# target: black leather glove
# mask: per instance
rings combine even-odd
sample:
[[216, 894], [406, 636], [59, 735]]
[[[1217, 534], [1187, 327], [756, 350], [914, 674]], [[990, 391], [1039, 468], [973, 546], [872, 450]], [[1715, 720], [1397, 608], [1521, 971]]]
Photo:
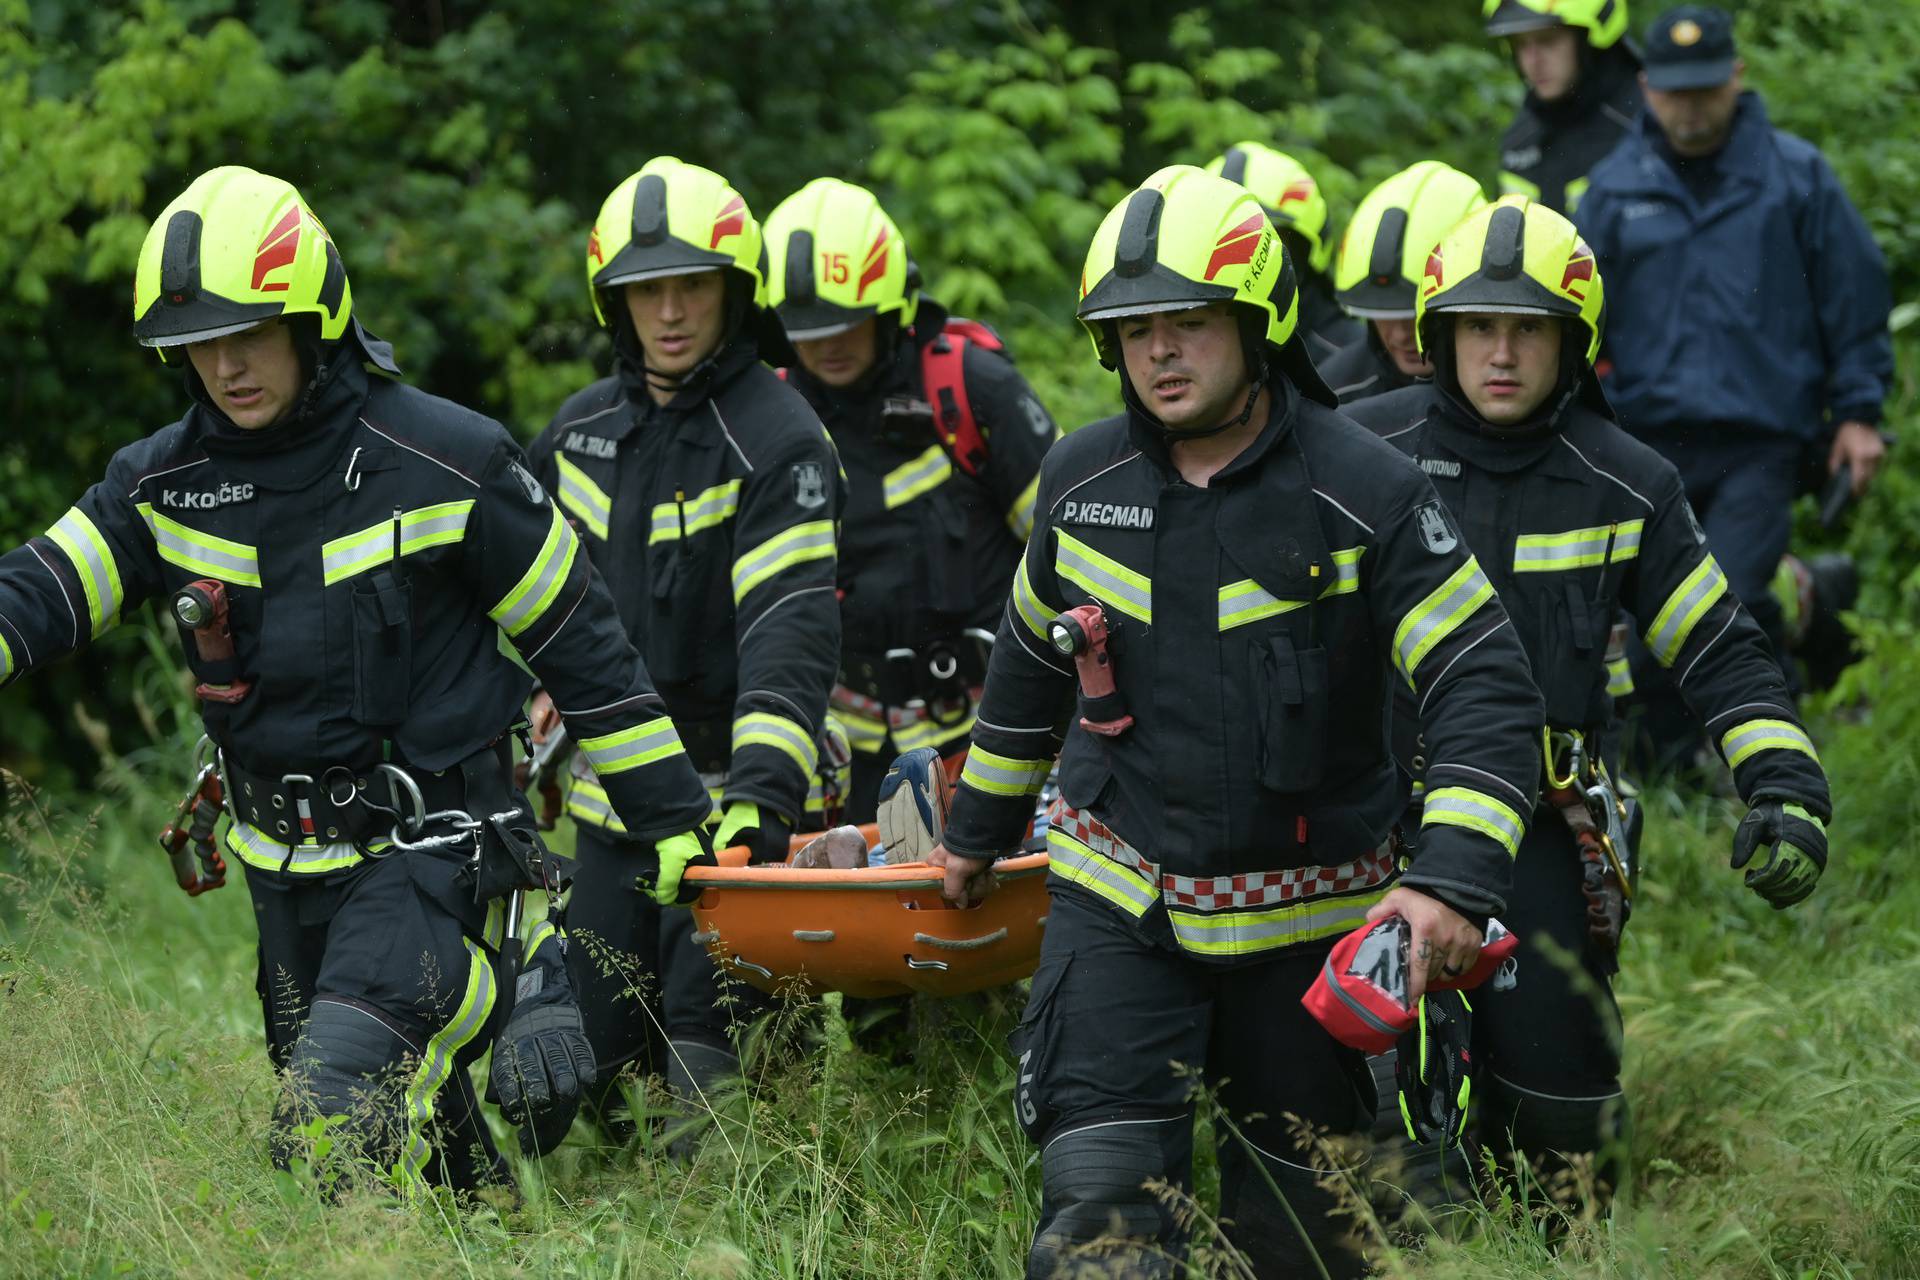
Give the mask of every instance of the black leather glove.
[[1769, 797], [1755, 797], [1749, 812], [1734, 832], [1731, 867], [1737, 871], [1747, 866], [1757, 853], [1764, 853], [1764, 860], [1746, 873], [1745, 884], [1778, 910], [1805, 900], [1814, 890], [1827, 864], [1827, 844], [1824, 822], [1797, 803]]
[[716, 849], [743, 845], [749, 849], [750, 862], [755, 865], [785, 861], [790, 855], [791, 824], [779, 814], [754, 802], [736, 801], [728, 805], [715, 833], [713, 842]]
[[515, 1001], [507, 1023], [494, 1044], [489, 1076], [490, 1092], [498, 1101], [504, 1118], [519, 1127], [522, 1153], [538, 1156], [557, 1147], [570, 1128], [582, 1100], [598, 1081], [595, 1057], [566, 974], [562, 935], [545, 925], [535, 932], [534, 943], [516, 981]]

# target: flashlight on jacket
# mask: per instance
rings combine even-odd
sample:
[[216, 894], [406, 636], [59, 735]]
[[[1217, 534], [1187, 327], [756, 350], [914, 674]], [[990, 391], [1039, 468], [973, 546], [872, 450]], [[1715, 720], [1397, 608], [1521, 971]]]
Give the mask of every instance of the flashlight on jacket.
[[239, 703], [251, 690], [251, 682], [238, 679], [235, 650], [229, 622], [229, 600], [225, 584], [215, 579], [201, 579], [190, 583], [175, 592], [171, 600], [173, 614], [181, 626], [192, 633], [195, 650], [210, 680], [196, 685], [195, 695], [204, 701], [228, 705]]
[[1048, 640], [1061, 655], [1072, 658], [1077, 668], [1084, 714], [1079, 721], [1084, 730], [1101, 736], [1116, 737], [1135, 723], [1117, 690], [1109, 644], [1109, 630], [1102, 608], [1089, 604], [1070, 609], [1056, 616], [1048, 625]]

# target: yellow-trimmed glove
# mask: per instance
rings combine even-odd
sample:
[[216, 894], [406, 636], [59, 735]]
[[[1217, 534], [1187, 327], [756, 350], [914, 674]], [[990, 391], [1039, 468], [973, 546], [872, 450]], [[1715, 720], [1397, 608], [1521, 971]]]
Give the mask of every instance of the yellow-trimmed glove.
[[1811, 895], [1824, 871], [1828, 853], [1824, 822], [1801, 805], [1774, 798], [1756, 798], [1734, 834], [1731, 868], [1741, 870], [1760, 853], [1764, 859], [1745, 875], [1745, 884], [1776, 909], [1785, 909]]
[[785, 861], [790, 853], [790, 823], [780, 815], [753, 802], [735, 800], [727, 806], [714, 835], [714, 848], [719, 849], [742, 845], [748, 848], [751, 864], [760, 864]]
[[683, 884], [684, 873], [689, 866], [716, 866], [717, 862], [704, 830], [695, 830], [668, 837], [655, 843], [653, 848], [654, 868], [641, 874], [636, 881], [636, 889], [649, 894], [660, 906], [688, 906], [699, 896], [697, 887]]

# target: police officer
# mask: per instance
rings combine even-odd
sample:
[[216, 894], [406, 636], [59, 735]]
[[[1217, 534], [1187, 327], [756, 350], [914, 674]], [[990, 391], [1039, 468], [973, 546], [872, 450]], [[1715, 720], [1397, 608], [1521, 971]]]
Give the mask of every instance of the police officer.
[[[291, 1082], [275, 1118], [275, 1158], [285, 1162], [303, 1105], [342, 1125], [371, 1158], [405, 1176], [467, 1187], [505, 1176], [466, 1076], [514, 992], [501, 989], [502, 893], [539, 869], [525, 801], [511, 790], [505, 751], [530, 683], [498, 645], [502, 634], [535, 667], [608, 777], [610, 798], [643, 841], [628, 857], [634, 872], [677, 845], [698, 851], [706, 798], [603, 586], [501, 425], [401, 383], [390, 349], [360, 328], [343, 260], [315, 213], [289, 183], [248, 169], [223, 166], [203, 174], [163, 211], [144, 240], [136, 276], [135, 335], [182, 372], [192, 403], [181, 420], [118, 452], [100, 481], [44, 534], [0, 558], [0, 673], [11, 679], [79, 649], [147, 599], [171, 598], [233, 811], [225, 847], [244, 866], [259, 933], [259, 984], [271, 1060]], [[540, 1079], [505, 1100], [592, 1083], [576, 1010], [541, 996], [518, 1006], [502, 1040]], [[564, 986], [564, 968], [543, 962], [541, 987]]]
[[[1337, 935], [1394, 912], [1411, 922], [1417, 982], [1473, 961], [1486, 915], [1499, 911], [1537, 783], [1539, 701], [1498, 601], [1417, 469], [1337, 413], [1300, 340], [1291, 266], [1252, 194], [1190, 166], [1160, 170], [1105, 218], [1089, 250], [1079, 311], [1104, 365], [1121, 369], [1126, 413], [1065, 436], [1044, 464], [1034, 527], [998, 637], [978, 727], [940, 850], [950, 896], [965, 901], [986, 888], [990, 860], [1015, 846], [1057, 749], [1063, 798], [1049, 830], [1052, 906], [1019, 1042], [1018, 1116], [1042, 1151], [1044, 1198], [1028, 1274], [1047, 1277], [1062, 1256], [1118, 1227], [1137, 1253], [1105, 1260], [1125, 1274], [1175, 1275], [1182, 1230], [1151, 1182], [1188, 1183], [1193, 1112], [1184, 1066], [1202, 1069], [1243, 1134], [1221, 1142], [1222, 1216], [1260, 1274], [1305, 1274], [1310, 1247], [1335, 1275], [1355, 1275], [1360, 1264], [1327, 1216], [1334, 1199], [1318, 1182], [1344, 1162], [1296, 1140], [1287, 1113], [1338, 1136], [1362, 1127], [1372, 1091], [1361, 1059], [1329, 1038], [1299, 1003]], [[1383, 728], [1390, 686], [1409, 682], [1431, 714], [1429, 791], [1419, 861], [1399, 875], [1388, 839], [1401, 798]]]
[[[806, 403], [760, 362], [762, 234], [743, 198], [718, 173], [659, 156], [614, 188], [587, 237], [586, 266], [592, 306], [614, 341], [614, 372], [568, 398], [533, 448], [533, 460], [608, 582], [628, 634], [643, 654], [703, 779], [717, 794], [719, 846], [746, 844], [757, 862], [783, 858], [815, 777], [840, 636], [834, 591], [835, 526], [842, 496], [832, 445]], [[677, 870], [665, 868], [650, 894], [638, 890], [630, 870], [633, 835], [610, 803], [609, 778], [580, 753], [566, 807], [576, 822], [579, 870], [568, 908], [568, 925], [583, 941], [569, 956], [603, 1082], [631, 1062], [663, 1072], [675, 1093], [692, 1098], [739, 1071], [733, 1016], [764, 1007], [752, 993], [721, 1002], [720, 976], [676, 900]], [[625, 1136], [631, 1121], [605, 1113], [609, 1092], [595, 1104], [613, 1136]], [[536, 730], [551, 723], [536, 705]]]
[[1589, 173], [1633, 127], [1644, 106], [1638, 78], [1640, 63], [1631, 41], [1625, 38], [1629, 24], [1627, 0], [1484, 0], [1485, 32], [1491, 38], [1505, 38], [1528, 93], [1501, 141], [1501, 192], [1523, 195], [1572, 217], [1589, 183]]
[[[1708, 726], [1750, 810], [1734, 834], [1734, 867], [1749, 867], [1745, 882], [1776, 908], [1810, 895], [1826, 862], [1827, 781], [1758, 627], [1739, 603], [1696, 522], [1674, 467], [1619, 429], [1594, 376], [1604, 293], [1591, 251], [1564, 217], [1515, 195], [1473, 215], [1445, 239], [1429, 267], [1420, 302], [1419, 335], [1436, 368], [1434, 382], [1365, 401], [1350, 410], [1424, 468], [1504, 601], [1544, 696], [1549, 734], [1546, 792], [1518, 852], [1506, 921], [1523, 941], [1515, 969], [1473, 995], [1482, 1136], [1505, 1159], [1516, 1149], [1538, 1159], [1595, 1153], [1603, 1198], [1624, 1173], [1619, 1019], [1609, 986], [1632, 875], [1600, 839], [1608, 820], [1581, 802], [1588, 789], [1605, 781], [1598, 743], [1612, 716], [1603, 656], [1607, 629], [1621, 607], [1635, 619], [1647, 646]], [[1437, 720], [1404, 692], [1397, 705], [1398, 756], [1416, 787], [1433, 785], [1428, 751]], [[1580, 969], [1570, 973], [1560, 956], [1578, 956]]]
[[1892, 370], [1889, 285], [1882, 257], [1865, 223], [1816, 147], [1770, 126], [1763, 100], [1744, 88], [1729, 16], [1718, 9], [1685, 5], [1660, 16], [1647, 33], [1644, 81], [1649, 109], [1635, 132], [1596, 169], [1579, 223], [1611, 285], [1607, 391], [1627, 428], [1676, 465], [1731, 584], [1784, 660], [1784, 623], [1769, 587], [1786, 547], [1802, 455], [1812, 450], [1829, 473], [1849, 466], [1856, 493], [1864, 490], [1885, 451], [1877, 429]]
[[1413, 330], [1416, 295], [1429, 252], [1464, 216], [1487, 203], [1477, 180], [1438, 161], [1421, 161], [1382, 182], [1362, 200], [1343, 236], [1334, 277], [1337, 300], [1348, 313], [1367, 322], [1364, 338], [1317, 362], [1322, 376], [1342, 404], [1404, 387], [1431, 375], [1431, 368], [1420, 351]]
[[1329, 273], [1335, 250], [1327, 202], [1308, 169], [1293, 157], [1256, 141], [1238, 143], [1208, 165], [1206, 169], [1252, 190], [1278, 233], [1296, 272], [1301, 311], [1300, 330], [1311, 356], [1318, 362], [1364, 337], [1364, 324], [1344, 314], [1334, 297]]
[[924, 294], [900, 230], [868, 190], [836, 179], [820, 177], [789, 197], [767, 219], [768, 297], [799, 357], [787, 375], [831, 432], [849, 480], [839, 568], [844, 653], [832, 705], [855, 750], [847, 820], [872, 822], [880, 783], [895, 755], [926, 746], [953, 757], [965, 751], [992, 633], [1029, 528], [1040, 460], [1056, 437], [1055, 424], [986, 327], [954, 319]]

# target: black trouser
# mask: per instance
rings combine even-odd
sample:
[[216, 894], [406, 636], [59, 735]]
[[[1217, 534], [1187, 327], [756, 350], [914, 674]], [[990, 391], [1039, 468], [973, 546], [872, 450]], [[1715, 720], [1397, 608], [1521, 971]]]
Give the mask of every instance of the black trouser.
[[479, 1110], [467, 1068], [490, 1045], [492, 1016], [505, 1003], [496, 988], [494, 962], [498, 940], [485, 937], [487, 915], [455, 881], [460, 858], [417, 852], [391, 855], [323, 876], [282, 876], [248, 867], [246, 877], [259, 931], [258, 983], [271, 1059], [292, 1086], [275, 1115], [274, 1152], [282, 1166], [293, 1153], [291, 1128], [309, 1113], [342, 1117], [366, 1154], [383, 1166], [396, 1164], [429, 1181], [463, 1190], [509, 1178]]
[[[1056, 883], [1040, 961], [1025, 1014], [1012, 1042], [1017, 1059], [1016, 1118], [1042, 1150], [1044, 1202], [1027, 1274], [1046, 1277], [1079, 1246], [1125, 1238], [1135, 1252], [1078, 1263], [1109, 1266], [1113, 1275], [1173, 1275], [1185, 1246], [1184, 1217], [1146, 1186], [1151, 1180], [1190, 1190], [1194, 1087], [1204, 1081], [1240, 1134], [1217, 1129], [1225, 1234], [1263, 1277], [1313, 1274], [1308, 1250], [1316, 1251], [1334, 1277], [1362, 1271], [1341, 1223], [1328, 1215], [1338, 1201], [1319, 1181], [1354, 1160], [1301, 1144], [1289, 1114], [1330, 1135], [1356, 1134], [1369, 1119], [1372, 1090], [1361, 1055], [1336, 1043], [1299, 1003], [1326, 958], [1327, 945], [1314, 945], [1222, 967], [1147, 942], [1116, 910]], [[1306, 1241], [1292, 1229], [1287, 1205], [1306, 1228]], [[1276, 1202], [1268, 1181], [1279, 1187], [1288, 1205]]]
[[689, 908], [660, 906], [633, 885], [640, 869], [637, 843], [584, 824], [577, 824], [576, 871], [565, 913], [569, 973], [595, 1053], [602, 1086], [610, 1088], [622, 1068], [635, 1063], [643, 1074], [674, 1075], [669, 1065], [685, 1044], [736, 1056], [734, 1032], [772, 1005], [772, 998], [737, 980], [726, 978], [710, 958]]

